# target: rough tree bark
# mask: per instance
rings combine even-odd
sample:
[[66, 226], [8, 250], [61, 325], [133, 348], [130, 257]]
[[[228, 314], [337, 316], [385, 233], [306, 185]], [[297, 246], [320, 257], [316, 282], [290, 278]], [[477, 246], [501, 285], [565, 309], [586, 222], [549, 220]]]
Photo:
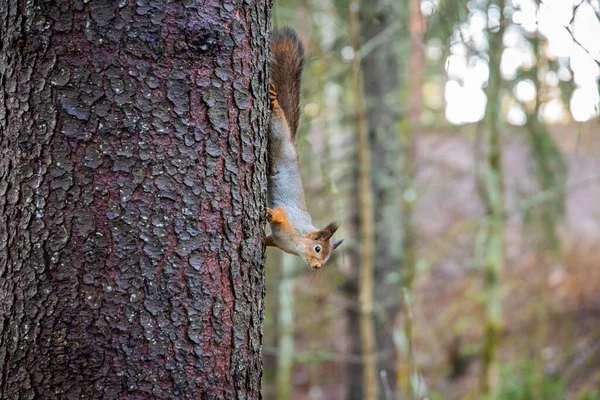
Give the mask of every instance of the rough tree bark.
[[263, 218], [266, 185], [267, 63], [271, 0], [140, 1], [70, 0], [36, 1], [0, 0], [0, 98], [0, 356], [0, 399], [64, 398], [260, 398], [264, 279]]

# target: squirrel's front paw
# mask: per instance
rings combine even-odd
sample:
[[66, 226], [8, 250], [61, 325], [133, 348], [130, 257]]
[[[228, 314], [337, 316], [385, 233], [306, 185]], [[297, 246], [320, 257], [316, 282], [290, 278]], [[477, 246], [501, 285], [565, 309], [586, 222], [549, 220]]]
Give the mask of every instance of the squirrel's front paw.
[[276, 85], [270, 84], [269, 93], [269, 97], [271, 108], [271, 110], [275, 110], [279, 108], [279, 104], [277, 98], [277, 94], [275, 86]]
[[269, 208], [267, 208], [266, 213], [266, 217], [268, 222], [272, 222], [273, 218], [273, 211]]

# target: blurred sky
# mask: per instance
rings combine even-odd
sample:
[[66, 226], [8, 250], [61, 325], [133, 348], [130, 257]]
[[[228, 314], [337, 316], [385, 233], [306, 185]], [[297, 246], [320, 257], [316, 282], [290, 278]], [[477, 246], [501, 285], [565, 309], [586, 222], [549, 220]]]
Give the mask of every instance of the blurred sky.
[[[600, 50], [600, 23], [597, 16], [600, 12], [599, 1], [561, 0], [543, 0], [538, 11], [534, 0], [508, 0], [505, 15], [515, 23], [505, 30], [504, 43], [506, 47], [501, 62], [501, 71], [505, 79], [514, 79], [521, 67], [527, 69], [536, 63], [531, 46], [524, 36], [524, 32], [530, 34], [535, 32], [539, 19], [539, 31], [549, 41], [545, 51], [546, 58], [559, 61], [559, 70], [546, 72], [544, 76], [545, 86], [549, 88], [550, 95], [540, 111], [544, 120], [549, 123], [565, 121], [569, 118], [568, 111], [560, 100], [559, 81], [574, 81], [576, 88], [567, 106], [576, 121], [586, 121], [599, 115], [600, 98], [598, 89]], [[468, 22], [462, 24], [456, 32], [447, 62], [448, 79], [445, 90], [446, 102], [446, 117], [451, 123], [460, 124], [479, 121], [484, 115], [486, 98], [483, 90], [488, 78], [488, 65], [486, 60], [468, 55], [467, 42], [475, 51], [485, 51], [487, 47], [486, 29], [498, 26], [499, 10], [491, 8], [487, 16], [476, 7], [472, 7]], [[531, 81], [525, 80], [514, 86], [514, 100], [502, 104], [510, 124], [522, 125], [525, 121], [524, 104], [535, 99], [535, 89]], [[422, 7], [424, 14], [429, 16], [438, 0], [424, 0]], [[442, 52], [430, 45], [427, 51], [429, 57], [438, 59]]]

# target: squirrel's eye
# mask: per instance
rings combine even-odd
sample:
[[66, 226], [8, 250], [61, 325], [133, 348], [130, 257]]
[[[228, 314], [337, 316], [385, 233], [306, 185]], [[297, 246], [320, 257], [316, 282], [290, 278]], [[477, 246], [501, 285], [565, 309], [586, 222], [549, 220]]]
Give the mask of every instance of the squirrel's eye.
[[316, 253], [319, 253], [321, 251], [321, 247], [317, 245], [314, 249]]

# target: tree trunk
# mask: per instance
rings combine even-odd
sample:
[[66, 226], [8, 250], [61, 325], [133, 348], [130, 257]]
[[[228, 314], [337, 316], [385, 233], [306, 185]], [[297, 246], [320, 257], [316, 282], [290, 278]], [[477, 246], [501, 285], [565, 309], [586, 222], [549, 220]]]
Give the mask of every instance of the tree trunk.
[[384, 375], [384, 385], [393, 391], [395, 390], [396, 358], [393, 336], [394, 322], [400, 309], [398, 274], [402, 264], [402, 200], [398, 159], [404, 157], [400, 148], [398, 126], [400, 115], [399, 95], [401, 87], [398, 56], [398, 41], [402, 41], [400, 33], [394, 33], [392, 29], [398, 22], [399, 16], [393, 3], [386, 0], [362, 2], [361, 9], [361, 28], [363, 43], [378, 43], [376, 47], [365, 56], [362, 65], [368, 128], [368, 145], [374, 154], [370, 176], [373, 190], [375, 247], [374, 260], [374, 299], [377, 311], [374, 315], [377, 348], [378, 352], [377, 370]]
[[400, 175], [402, 179], [402, 205], [403, 261], [399, 271], [402, 285], [400, 298], [404, 298], [403, 307], [398, 314], [397, 337], [403, 340], [397, 340], [398, 356], [396, 369], [397, 393], [397, 398], [408, 399], [414, 398], [410, 378], [417, 368], [413, 350], [413, 329], [409, 303], [412, 299], [412, 288], [416, 273], [416, 237], [413, 207], [417, 197], [414, 182], [415, 175], [416, 151], [415, 139], [420, 132], [423, 100], [422, 91], [423, 75], [425, 68], [425, 47], [424, 43], [426, 30], [425, 21], [421, 12], [421, 0], [408, 0], [408, 26], [410, 41], [408, 67], [406, 74], [406, 82], [407, 90], [401, 91], [407, 94], [401, 98], [407, 109], [407, 117], [401, 120], [400, 128], [403, 153]]
[[0, 50], [0, 363], [0, 399], [67, 398], [260, 398], [264, 279], [263, 216], [266, 189], [267, 65], [270, 1], [145, 1], [57, 0], [49, 1], [1, 0], [0, 10], [2, 46]]
[[358, 187], [360, 246], [359, 290], [359, 321], [363, 370], [363, 400], [376, 400], [378, 396], [377, 362], [376, 353], [375, 330], [373, 318], [373, 280], [374, 268], [375, 240], [373, 206], [373, 193], [370, 180], [371, 176], [371, 150], [369, 145], [367, 119], [366, 110], [364, 106], [360, 50], [360, 39], [358, 12], [360, 6], [358, 0], [350, 4], [349, 15], [350, 37], [354, 52], [351, 76], [352, 88], [355, 98], [355, 108], [358, 151], [359, 178]]
[[[347, 363], [346, 376], [347, 387], [346, 400], [363, 400], [363, 365], [360, 363]], [[355, 307], [347, 307], [345, 314], [347, 322], [346, 330], [350, 338], [348, 353], [354, 355], [361, 354], [360, 319], [360, 311]], [[346, 295], [353, 299], [358, 297], [358, 279], [349, 279], [344, 285], [342, 289]], [[351, 259], [354, 264], [358, 266], [360, 257], [358, 254], [351, 254]]]
[[482, 223], [481, 235], [483, 247], [484, 291], [486, 309], [484, 339], [483, 347], [481, 353], [481, 370], [479, 386], [482, 395], [492, 392], [498, 384], [496, 348], [503, 322], [502, 311], [502, 272], [504, 265], [504, 225], [505, 213], [502, 165], [502, 148], [500, 118], [501, 102], [500, 93], [502, 82], [500, 67], [500, 63], [503, 50], [503, 36], [505, 24], [503, 16], [504, 0], [499, 0], [493, 3], [499, 8], [499, 27], [489, 32], [489, 79], [486, 92], [487, 96], [483, 150], [484, 159], [482, 163], [481, 179], [479, 183], [481, 198], [485, 212], [485, 217]]
[[[548, 252], [555, 257], [560, 254], [560, 241], [558, 237], [557, 226], [564, 215], [565, 207], [565, 195], [564, 191], [567, 178], [567, 165], [557, 145], [548, 131], [546, 125], [540, 118], [540, 108], [543, 103], [544, 83], [539, 71], [547, 69], [547, 61], [543, 54], [541, 35], [538, 28], [530, 42], [533, 48], [533, 52], [536, 56], [536, 61], [530, 71], [536, 94], [534, 106], [530, 109], [526, 109], [526, 127], [528, 131], [533, 161], [533, 168], [539, 184], [540, 191], [550, 191], [555, 190], [558, 194], [549, 201], [532, 210], [537, 226], [540, 237], [538, 241], [540, 249]], [[538, 11], [542, 0], [536, 0]]]
[[282, 252], [281, 257], [281, 279], [278, 285], [278, 297], [279, 303], [277, 323], [278, 333], [276, 383], [278, 400], [285, 400], [293, 398], [294, 340], [294, 280], [293, 273], [295, 260], [294, 256]]

